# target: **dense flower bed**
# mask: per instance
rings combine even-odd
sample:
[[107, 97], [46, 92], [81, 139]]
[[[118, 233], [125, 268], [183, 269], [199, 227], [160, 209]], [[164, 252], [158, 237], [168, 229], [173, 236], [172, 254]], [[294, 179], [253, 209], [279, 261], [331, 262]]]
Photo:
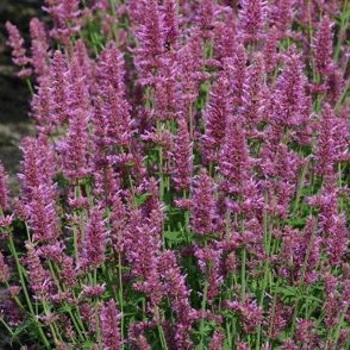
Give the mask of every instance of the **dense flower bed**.
[[[0, 281], [4, 291], [0, 300], [2, 330], [23, 344], [38, 344], [36, 349], [266, 349], [350, 349], [349, 178], [349, 29], [350, 5], [349, 1], [283, 0], [200, 1], [150, 0], [108, 1], [46, 0], [44, 9], [51, 18], [49, 29], [35, 17], [30, 24], [31, 42], [27, 48], [16, 27], [8, 22], [9, 41], [20, 76], [27, 80], [32, 91], [31, 117], [37, 134], [22, 141], [23, 157], [20, 198], [10, 201], [4, 168], [0, 167], [1, 240], [4, 248], [0, 255]], [[18, 238], [18, 230], [26, 230], [26, 241]]]

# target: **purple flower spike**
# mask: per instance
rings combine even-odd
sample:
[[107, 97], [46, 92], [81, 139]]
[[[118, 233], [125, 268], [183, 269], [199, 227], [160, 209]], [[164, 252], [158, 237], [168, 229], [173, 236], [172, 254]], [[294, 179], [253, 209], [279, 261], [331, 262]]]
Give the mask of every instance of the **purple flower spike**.
[[25, 68], [31, 61], [26, 55], [26, 51], [24, 47], [24, 40], [21, 35], [17, 27], [10, 22], [6, 22], [6, 28], [9, 34], [9, 39], [8, 43], [12, 50], [12, 59], [14, 64], [21, 68], [21, 71], [17, 74], [21, 77], [25, 78], [31, 75], [32, 72], [30, 68]]
[[82, 259], [82, 267], [90, 269], [98, 268], [105, 260], [105, 248], [107, 236], [107, 233], [104, 220], [103, 219], [103, 212], [100, 206], [96, 206], [89, 210], [89, 216], [88, 221], [85, 228], [85, 234], [83, 246]]
[[181, 191], [188, 191], [190, 187], [191, 178], [193, 166], [192, 144], [190, 141], [190, 137], [188, 128], [186, 120], [184, 118], [180, 118], [179, 122], [179, 126], [178, 133], [175, 144], [174, 155], [174, 161], [175, 165], [173, 170], [172, 175], [175, 185], [176, 190]]
[[318, 30], [315, 37], [314, 51], [316, 67], [317, 72], [321, 75], [325, 74], [326, 75], [333, 70], [333, 62], [332, 58], [333, 52], [333, 34], [332, 32], [333, 24], [328, 17], [329, 16], [324, 16], [319, 24]]
[[117, 309], [115, 302], [112, 299], [103, 306], [100, 312], [101, 329], [103, 346], [105, 350], [119, 350], [122, 346], [120, 333], [119, 326], [121, 315]]
[[265, 18], [266, 14], [265, 8], [266, 4], [264, 0], [240, 0], [241, 7], [240, 16], [240, 24], [242, 32], [241, 34], [244, 43], [254, 43], [260, 39], [261, 39], [264, 25]]
[[49, 71], [48, 61], [49, 55], [49, 49], [50, 51], [47, 35], [44, 24], [37, 18], [33, 18], [30, 23], [31, 48], [32, 64], [34, 69], [34, 73], [38, 76], [39, 82], [41, 78], [43, 78], [48, 75]]
[[200, 235], [204, 235], [208, 234], [213, 233], [214, 229], [214, 221], [216, 217], [216, 204], [214, 196], [214, 181], [207, 173], [203, 168], [199, 175], [195, 177], [193, 185], [192, 193], [191, 218], [191, 229], [196, 233]]

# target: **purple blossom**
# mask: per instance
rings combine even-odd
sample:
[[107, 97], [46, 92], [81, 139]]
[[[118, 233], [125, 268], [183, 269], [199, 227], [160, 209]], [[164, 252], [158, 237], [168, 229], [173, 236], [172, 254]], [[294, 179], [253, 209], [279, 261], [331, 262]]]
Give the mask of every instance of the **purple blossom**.
[[135, 52], [135, 62], [140, 78], [140, 82], [144, 85], [153, 84], [156, 73], [162, 64], [162, 55], [165, 50], [164, 44], [165, 42], [164, 14], [162, 14], [156, 0], [142, 1], [141, 13], [147, 13], [148, 15], [139, 17], [140, 23], [138, 23], [138, 28], [136, 34], [139, 44], [139, 46]]
[[45, 270], [40, 259], [38, 252], [36, 248], [32, 243], [28, 242], [26, 245], [27, 253], [25, 261], [28, 270], [29, 278], [29, 284], [31, 289], [37, 298], [42, 298], [47, 299], [50, 294], [50, 291], [52, 284], [51, 278], [47, 270]]
[[17, 27], [10, 22], [6, 22], [6, 28], [9, 34], [9, 38], [8, 43], [12, 49], [12, 59], [14, 64], [21, 68], [21, 71], [17, 74], [21, 77], [25, 78], [31, 75], [32, 71], [29, 67], [28, 69], [27, 66], [32, 61], [26, 55], [26, 51], [24, 47], [24, 40], [21, 35]]
[[252, 334], [256, 332], [258, 326], [262, 324], [264, 319], [263, 315], [263, 311], [261, 306], [259, 306], [256, 300], [247, 300], [242, 303], [236, 301], [232, 302], [227, 301], [228, 308], [239, 314], [241, 324], [244, 332], [248, 334]]
[[88, 126], [88, 119], [89, 117], [84, 109], [78, 109], [70, 119], [68, 132], [67, 136], [62, 140], [57, 143], [56, 147], [61, 157], [63, 172], [66, 177], [75, 183], [82, 179], [90, 173], [89, 149]]
[[108, 237], [108, 233], [105, 226], [105, 222], [103, 218], [103, 212], [101, 206], [95, 206], [90, 209], [87, 224], [86, 222], [82, 254], [81, 259], [82, 259], [81, 263], [83, 268], [91, 269], [95, 269], [99, 267], [105, 260], [106, 241]]
[[220, 154], [219, 172], [223, 175], [226, 181], [225, 185], [228, 193], [242, 193], [242, 192], [251, 176], [251, 167], [252, 161], [249, 155], [249, 150], [246, 139], [245, 130], [243, 127], [242, 122], [235, 117], [231, 116], [227, 121], [225, 132], [225, 139]]
[[199, 267], [209, 283], [207, 297], [207, 302], [210, 304], [214, 303], [215, 298], [220, 294], [220, 289], [223, 282], [223, 278], [221, 268], [221, 260], [222, 250], [215, 247], [208, 246], [203, 248], [197, 248], [194, 254], [197, 259]]
[[55, 39], [68, 48], [70, 45], [70, 40], [74, 35], [78, 33], [81, 28], [80, 18], [81, 12], [79, 8], [79, 0], [65, 0], [61, 1], [55, 0], [45, 0], [45, 7], [43, 7], [43, 10], [48, 13], [52, 19], [54, 24], [54, 28], [50, 31], [50, 35]]
[[49, 71], [49, 67], [48, 62], [50, 53], [50, 49], [46, 31], [44, 24], [37, 18], [33, 18], [30, 23], [31, 48], [31, 62], [34, 68], [34, 72], [38, 78], [39, 82], [43, 78], [48, 75]]
[[120, 332], [118, 328], [119, 323], [122, 316], [117, 310], [115, 302], [112, 299], [102, 306], [100, 313], [100, 317], [102, 337], [102, 342], [105, 350], [118, 350], [122, 347]]
[[175, 141], [173, 158], [174, 160], [174, 168], [172, 172], [172, 178], [175, 183], [175, 187], [177, 191], [188, 191], [190, 188], [191, 179], [193, 168], [193, 153], [192, 149], [193, 145], [190, 141], [190, 137], [187, 123], [185, 118], [180, 117], [178, 121], [178, 132]]
[[191, 200], [192, 202], [190, 211], [191, 213], [191, 228], [196, 234], [203, 235], [213, 233], [214, 229], [214, 221], [216, 217], [216, 202], [214, 196], [214, 181], [207, 173], [203, 168], [198, 176], [196, 176], [193, 181], [193, 187], [191, 193]]
[[295, 0], [274, 0], [270, 6], [268, 11], [269, 13], [268, 17], [270, 26], [276, 28], [278, 37], [279, 39], [283, 38], [288, 37], [295, 12]]
[[322, 18], [319, 24], [315, 39], [314, 50], [315, 59], [316, 67], [317, 72], [321, 75], [326, 75], [332, 70], [333, 66], [333, 62], [332, 58], [333, 52], [333, 36], [332, 29], [333, 25], [327, 15], [322, 17]]
[[214, 331], [208, 349], [211, 350], [221, 350], [223, 345], [223, 340], [224, 342], [225, 337], [224, 333], [221, 331]]
[[204, 112], [205, 132], [202, 141], [202, 153], [206, 163], [211, 163], [216, 164], [218, 161], [218, 154], [224, 140], [225, 134], [225, 128], [230, 110], [229, 109], [229, 82], [225, 74], [221, 74], [213, 85], [210, 94], [209, 102]]
[[164, 22], [163, 23], [165, 30], [165, 44], [169, 46], [170, 48], [174, 48], [176, 49], [178, 45], [177, 45], [179, 34], [179, 28], [178, 17], [176, 12], [176, 8], [177, 2], [174, 0], [165, 0], [163, 6], [164, 17], [163, 18]]
[[254, 43], [261, 39], [263, 30], [264, 23], [266, 15], [266, 5], [265, 1], [259, 0], [240, 0], [241, 7], [240, 14], [239, 14], [241, 34], [244, 43]]
[[104, 141], [109, 146], [130, 146], [131, 137], [132, 133], [131, 126], [130, 106], [125, 97], [126, 91], [125, 82], [125, 75], [124, 60], [121, 53], [113, 42], [109, 42], [106, 48], [101, 52], [100, 59], [97, 70], [97, 76], [99, 95], [97, 103], [100, 110], [97, 115], [100, 121], [97, 121], [102, 128], [105, 123]]
[[24, 161], [23, 162], [23, 174], [18, 175], [23, 182], [22, 191], [23, 196], [22, 203], [24, 205], [25, 213], [29, 222], [29, 226], [33, 234], [33, 239], [41, 241], [43, 240], [47, 241], [57, 238], [60, 232], [58, 225], [58, 218], [56, 208], [55, 200], [57, 196], [56, 186], [53, 182], [53, 177], [55, 173], [53, 153], [51, 146], [45, 137], [41, 137], [36, 139], [25, 138], [23, 142]]
[[236, 39], [236, 23], [234, 14], [232, 10], [228, 8], [226, 8], [227, 13], [225, 17], [224, 21], [216, 23], [214, 30], [214, 41], [215, 49], [214, 53], [216, 58], [220, 61], [226, 58], [233, 58], [235, 53]]
[[177, 348], [186, 349], [190, 349], [194, 346], [190, 336], [192, 324], [197, 318], [197, 314], [190, 305], [189, 300], [190, 292], [185, 283], [185, 277], [181, 272], [180, 268], [177, 263], [175, 254], [171, 251], [164, 251], [160, 258], [159, 265], [159, 273], [165, 281], [165, 292], [170, 297], [172, 310], [175, 312], [177, 318], [175, 326], [176, 330], [174, 340]]
[[5, 258], [1, 251], [0, 252], [0, 282], [3, 283], [8, 282], [11, 276], [11, 273], [9, 267], [5, 261]]
[[52, 109], [52, 119], [56, 124], [61, 125], [67, 121], [69, 113], [68, 99], [69, 90], [68, 69], [66, 59], [61, 51], [55, 51], [52, 58], [50, 66], [51, 87]]
[[315, 171], [320, 175], [327, 179], [332, 179], [335, 173], [335, 167], [336, 163], [346, 159], [348, 144], [349, 132], [344, 120], [336, 115], [331, 107], [327, 103], [323, 107], [323, 113], [319, 118], [317, 128], [318, 134], [318, 138], [315, 152], [316, 154], [316, 160]]
[[307, 80], [303, 72], [304, 68], [301, 59], [300, 54], [297, 53], [295, 46], [292, 46], [288, 53], [284, 57], [285, 66], [277, 81], [275, 91], [272, 95], [273, 123], [280, 123], [287, 126], [292, 127], [304, 125], [308, 123], [309, 106], [310, 102], [309, 98], [306, 94], [306, 84]]

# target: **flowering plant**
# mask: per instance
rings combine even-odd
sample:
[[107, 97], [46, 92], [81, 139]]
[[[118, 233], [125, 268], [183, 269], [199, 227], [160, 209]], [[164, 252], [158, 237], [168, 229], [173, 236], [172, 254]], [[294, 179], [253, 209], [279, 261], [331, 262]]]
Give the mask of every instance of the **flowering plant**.
[[45, 0], [44, 11], [50, 16], [52, 27], [48, 28], [36, 17], [30, 23], [31, 44], [28, 52], [16, 27], [8, 21], [9, 43], [13, 50], [13, 60], [32, 87], [31, 119], [37, 134], [22, 141], [21, 197], [10, 200], [4, 167], [0, 167], [1, 240], [4, 244], [0, 253], [1, 319], [3, 330], [24, 346], [35, 342], [39, 349], [300, 349], [345, 349], [350, 347], [349, 182], [349, 68], [348, 29], [350, 6], [348, 1], [251, 0], [231, 1], [185, 1]]

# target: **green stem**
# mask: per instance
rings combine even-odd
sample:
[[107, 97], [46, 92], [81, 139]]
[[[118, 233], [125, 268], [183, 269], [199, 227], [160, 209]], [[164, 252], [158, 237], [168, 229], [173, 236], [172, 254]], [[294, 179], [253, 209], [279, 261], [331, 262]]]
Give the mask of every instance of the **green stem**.
[[42, 328], [39, 324], [37, 319], [37, 315], [34, 311], [28, 291], [23, 273], [24, 273], [23, 268], [22, 266], [13, 241], [12, 232], [10, 232], [9, 235], [9, 248], [12, 255], [14, 257], [21, 285], [25, 298], [28, 307], [32, 318], [34, 323], [36, 326], [40, 336], [46, 348], [50, 350], [51, 348], [50, 342], [49, 342], [44, 333]]
[[120, 325], [121, 339], [121, 343], [124, 344], [124, 321], [125, 323], [124, 316], [124, 298], [123, 287], [122, 270], [122, 266], [121, 255], [119, 252], [118, 257], [118, 275], [119, 283], [118, 294], [119, 306], [121, 314]]
[[203, 296], [201, 308], [201, 313], [200, 332], [201, 338], [200, 345], [199, 349], [203, 350], [204, 348], [205, 327], [205, 315], [207, 300], [207, 296], [209, 284], [208, 279], [206, 279], [204, 286]]

